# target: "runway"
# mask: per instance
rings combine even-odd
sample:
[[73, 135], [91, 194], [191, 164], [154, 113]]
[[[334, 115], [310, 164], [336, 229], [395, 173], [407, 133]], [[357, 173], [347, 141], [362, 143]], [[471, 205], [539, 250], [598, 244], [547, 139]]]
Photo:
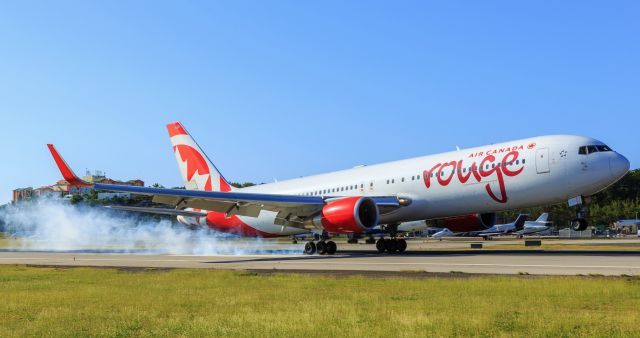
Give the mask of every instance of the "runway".
[[196, 256], [174, 255], [70, 252], [2, 251], [0, 255], [0, 264], [20, 264], [54, 266], [129, 267], [219, 269], [245, 270], [296, 271], [356, 271], [403, 272], [421, 272], [487, 274], [574, 275], [605, 275], [609, 276], [632, 275], [640, 275], [640, 252], [621, 252], [617, 253], [599, 252], [494, 252], [448, 251], [434, 252], [409, 252], [405, 255], [396, 255], [376, 254], [369, 251], [349, 251], [331, 256], [277, 255], [207, 256]]

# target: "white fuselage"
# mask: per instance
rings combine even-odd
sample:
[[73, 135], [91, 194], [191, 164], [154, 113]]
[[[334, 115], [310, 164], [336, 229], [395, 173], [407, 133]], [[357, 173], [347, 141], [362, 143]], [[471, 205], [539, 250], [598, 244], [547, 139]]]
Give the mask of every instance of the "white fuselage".
[[[333, 197], [356, 196], [396, 196], [410, 199], [412, 204], [381, 216], [380, 223], [386, 224], [509, 210], [563, 202], [573, 197], [593, 195], [619, 179], [627, 173], [629, 166], [628, 160], [614, 151], [604, 151], [587, 154], [579, 154], [579, 147], [605, 144], [592, 138], [564, 135], [531, 138], [375, 165], [358, 167], [342, 171], [243, 188], [243, 192]], [[274, 224], [275, 212], [263, 211], [258, 218], [239, 216], [243, 222], [259, 231], [274, 235], [290, 235], [308, 231]]]

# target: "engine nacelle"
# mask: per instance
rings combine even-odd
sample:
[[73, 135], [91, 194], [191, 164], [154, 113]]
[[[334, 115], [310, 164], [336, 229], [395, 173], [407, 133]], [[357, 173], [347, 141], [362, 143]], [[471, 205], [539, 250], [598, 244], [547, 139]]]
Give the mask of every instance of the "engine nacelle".
[[375, 202], [369, 197], [348, 197], [329, 202], [322, 210], [321, 214], [313, 218], [311, 222], [314, 227], [323, 229], [330, 233], [338, 234], [361, 233], [378, 225], [379, 215], [379, 211]]
[[206, 217], [191, 217], [179, 215], [178, 217], [177, 215], [177, 220], [180, 224], [184, 225], [187, 229], [192, 230], [196, 230], [204, 226], [206, 227]]
[[497, 213], [486, 213], [482, 214], [473, 214], [461, 216], [451, 217], [444, 220], [445, 227], [454, 232], [478, 231], [487, 229], [495, 225], [497, 220]]

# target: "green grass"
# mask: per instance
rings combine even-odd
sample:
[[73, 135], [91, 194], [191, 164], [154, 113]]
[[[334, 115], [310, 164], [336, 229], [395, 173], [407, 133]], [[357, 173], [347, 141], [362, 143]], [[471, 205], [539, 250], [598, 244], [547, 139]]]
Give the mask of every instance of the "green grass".
[[243, 337], [375, 337], [474, 336], [495, 337], [528, 336], [566, 337], [583, 336], [640, 336], [640, 278], [544, 277], [475, 277], [429, 278], [423, 279], [313, 276], [289, 274], [262, 275], [246, 272], [203, 270], [187, 270], [126, 272], [110, 269], [77, 268], [73, 269], [37, 268], [21, 266], [0, 266], [0, 336], [220, 336]]

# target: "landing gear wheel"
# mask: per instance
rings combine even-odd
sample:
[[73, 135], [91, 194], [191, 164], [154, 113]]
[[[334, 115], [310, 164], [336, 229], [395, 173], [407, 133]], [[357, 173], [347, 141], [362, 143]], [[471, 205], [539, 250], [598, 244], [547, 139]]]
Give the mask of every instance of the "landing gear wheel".
[[397, 239], [386, 239], [385, 241], [385, 245], [387, 252], [392, 253], [397, 251], [398, 247], [397, 243]]
[[327, 241], [325, 246], [326, 252], [327, 254], [331, 255], [335, 254], [337, 250], [337, 246], [335, 242], [331, 241]]
[[572, 229], [575, 231], [582, 231], [586, 230], [588, 226], [588, 222], [583, 218], [577, 218], [572, 221]]
[[399, 239], [397, 243], [397, 248], [398, 252], [402, 253], [406, 250], [407, 246], [407, 243], [405, 239]]
[[310, 241], [305, 244], [304, 252], [305, 254], [310, 255], [314, 254], [316, 251], [316, 247], [315, 243]]
[[385, 239], [381, 238], [376, 243], [376, 249], [377, 249], [379, 253], [384, 253], [386, 250]]
[[319, 241], [316, 245], [316, 247], [318, 254], [323, 255], [327, 253], [327, 246], [325, 242], [323, 241]]

